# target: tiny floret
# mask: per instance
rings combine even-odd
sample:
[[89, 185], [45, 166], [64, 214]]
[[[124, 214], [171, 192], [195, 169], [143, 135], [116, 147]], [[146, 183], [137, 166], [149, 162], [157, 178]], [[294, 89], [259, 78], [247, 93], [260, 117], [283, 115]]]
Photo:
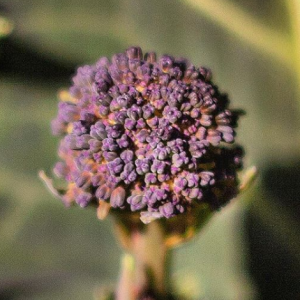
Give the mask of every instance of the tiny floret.
[[101, 58], [93, 65], [79, 67], [73, 81], [68, 97], [63, 97], [58, 106], [57, 118], [51, 122], [53, 134], [61, 136], [59, 151], [60, 161], [55, 165], [54, 174], [66, 182], [66, 188], [58, 192], [66, 205], [75, 203], [82, 207], [93, 205], [104, 207], [101, 203], [106, 203], [105, 207], [110, 206], [112, 211], [125, 211], [140, 212], [142, 221], [146, 223], [158, 218], [170, 218], [191, 210], [195, 203], [208, 205], [212, 210], [220, 208], [237, 195], [239, 181], [236, 173], [242, 166], [243, 149], [235, 143], [235, 131], [240, 111], [229, 109], [229, 99], [212, 81], [212, 73], [208, 68], [194, 66], [184, 59], [178, 59], [168, 55], [158, 58], [154, 52], [143, 54], [140, 47], [131, 47], [124, 52], [114, 55], [111, 60], [105, 57]]

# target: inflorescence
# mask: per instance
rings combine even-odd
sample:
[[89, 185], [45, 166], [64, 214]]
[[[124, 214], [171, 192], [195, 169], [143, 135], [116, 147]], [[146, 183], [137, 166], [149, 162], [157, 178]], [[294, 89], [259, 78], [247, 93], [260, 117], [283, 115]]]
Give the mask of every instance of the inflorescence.
[[63, 136], [59, 148], [59, 155], [62, 160], [55, 165], [54, 172], [57, 176], [66, 180], [68, 186], [61, 196], [65, 204], [76, 202], [81, 208], [93, 204], [109, 203], [112, 208], [126, 211], [141, 212], [141, 220], [146, 223], [157, 218], [169, 218], [192, 209], [194, 203], [205, 203], [216, 210], [238, 194], [238, 183], [237, 172], [242, 166], [242, 148], [233, 144], [239, 111], [228, 109], [229, 100], [226, 95], [221, 93], [211, 80], [211, 73], [209, 69], [196, 67], [184, 59], [178, 59], [165, 55], [157, 59], [154, 51], [143, 55], [140, 47], [131, 47], [124, 52], [114, 55], [110, 61], [104, 56], [94, 65], [88, 65], [78, 68], [69, 92], [71, 96], [66, 100], [59, 103], [58, 117], [52, 122], [53, 134]]

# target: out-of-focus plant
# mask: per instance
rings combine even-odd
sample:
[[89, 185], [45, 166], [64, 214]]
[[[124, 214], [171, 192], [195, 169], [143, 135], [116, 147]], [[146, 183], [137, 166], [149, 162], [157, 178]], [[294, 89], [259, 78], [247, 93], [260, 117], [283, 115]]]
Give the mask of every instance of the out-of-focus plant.
[[288, 9], [289, 10], [292, 36], [292, 41], [293, 51], [291, 52], [291, 56], [293, 59], [293, 65], [295, 69], [297, 76], [298, 98], [299, 104], [300, 102], [300, 2], [297, 0], [286, 0], [285, 2]]
[[8, 35], [12, 32], [13, 28], [14, 27], [12, 22], [6, 18], [2, 16], [0, 16], [0, 38], [6, 37]]
[[241, 39], [245, 42], [250, 44], [260, 51], [261, 51], [270, 55], [277, 60], [292, 66], [293, 62], [293, 58], [291, 57], [292, 47], [289, 38], [273, 29], [261, 24], [260, 21], [236, 4], [226, 0], [214, 0], [210, 1], [202, 0], [183, 0], [183, 2], [188, 4], [201, 13], [209, 18], [214, 22], [220, 25]]

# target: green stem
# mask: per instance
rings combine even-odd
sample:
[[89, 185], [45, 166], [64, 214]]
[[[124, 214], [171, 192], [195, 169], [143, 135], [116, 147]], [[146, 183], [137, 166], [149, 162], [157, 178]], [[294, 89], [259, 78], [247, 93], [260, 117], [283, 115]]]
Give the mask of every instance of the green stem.
[[168, 254], [169, 252], [165, 243], [165, 234], [160, 222], [152, 222], [146, 226], [143, 230], [136, 229], [131, 231], [130, 236], [130, 240], [127, 244], [127, 250], [129, 254], [127, 254], [123, 257], [121, 270], [121, 274], [116, 294], [116, 300], [136, 300], [144, 293], [150, 292], [156, 295], [160, 299], [165, 299], [168, 292], [169, 275], [168, 268]]
[[208, 221], [212, 217], [213, 213], [207, 204], [194, 204], [192, 208], [185, 213], [166, 220], [162, 219], [154, 221], [146, 225], [141, 222], [139, 213], [125, 212], [113, 212], [116, 226], [115, 231], [118, 241], [127, 252], [122, 259], [120, 278], [116, 292], [116, 300], [136, 300], [144, 293], [150, 292], [155, 295], [155, 299], [167, 299], [170, 294], [169, 266], [170, 260], [170, 253], [173, 248], [191, 239]]

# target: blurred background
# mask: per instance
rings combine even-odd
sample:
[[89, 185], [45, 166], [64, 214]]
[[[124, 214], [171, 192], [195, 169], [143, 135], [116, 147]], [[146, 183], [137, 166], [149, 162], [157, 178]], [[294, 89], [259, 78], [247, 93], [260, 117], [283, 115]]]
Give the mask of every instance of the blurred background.
[[121, 250], [114, 240], [111, 220], [100, 222], [92, 209], [83, 210], [77, 207], [67, 210], [47, 192], [37, 176], [38, 170], [43, 169], [49, 173], [56, 160], [57, 139], [50, 134], [50, 120], [56, 116], [58, 90], [69, 86], [71, 77], [77, 65], [95, 62], [100, 57], [123, 51], [131, 45], [140, 45], [144, 51], [154, 50], [161, 54], [188, 57], [194, 64], [207, 66], [212, 69], [215, 81], [223, 91], [228, 91], [234, 108], [244, 108], [248, 114], [241, 119], [237, 140], [246, 148], [246, 166], [256, 165], [261, 171], [256, 185], [215, 216], [200, 236], [188, 244], [174, 251], [173, 279], [179, 291], [188, 291], [192, 299], [226, 300], [287, 299], [300, 299], [300, 123], [300, 1], [296, 0], [119, 0], [47, 0], [0, 0], [0, 225], [0, 300], [96, 299], [102, 286], [113, 284], [117, 278]]

